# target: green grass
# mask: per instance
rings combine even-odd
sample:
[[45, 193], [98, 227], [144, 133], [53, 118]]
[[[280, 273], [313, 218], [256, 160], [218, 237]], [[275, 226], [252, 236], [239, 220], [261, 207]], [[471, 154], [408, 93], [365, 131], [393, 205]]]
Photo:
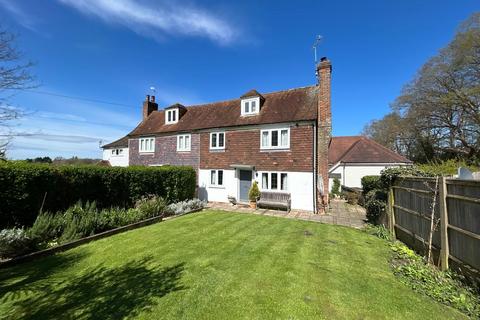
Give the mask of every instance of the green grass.
[[464, 319], [463, 314], [412, 291], [392, 274], [388, 262], [390, 252], [386, 242], [358, 230], [337, 226], [265, 216], [217, 211], [204, 211], [117, 235], [81, 246], [69, 251], [8, 269], [0, 269], [0, 319], [120, 319], [124, 317], [146, 319], [309, 319]]

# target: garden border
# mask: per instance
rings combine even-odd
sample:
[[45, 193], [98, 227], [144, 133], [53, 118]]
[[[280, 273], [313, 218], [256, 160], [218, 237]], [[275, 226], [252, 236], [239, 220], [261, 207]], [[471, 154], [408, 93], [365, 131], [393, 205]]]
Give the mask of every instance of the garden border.
[[192, 213], [201, 211], [205, 208], [200, 208], [181, 214], [167, 217], [159, 216], [151, 218], [127, 225], [106, 231], [73, 241], [50, 248], [34, 252], [7, 260], [3, 261], [0, 261], [0, 269], [9, 267], [34, 260], [39, 258], [48, 256], [74, 248], [81, 245], [113, 235], [150, 225], [167, 220], [168, 220]]

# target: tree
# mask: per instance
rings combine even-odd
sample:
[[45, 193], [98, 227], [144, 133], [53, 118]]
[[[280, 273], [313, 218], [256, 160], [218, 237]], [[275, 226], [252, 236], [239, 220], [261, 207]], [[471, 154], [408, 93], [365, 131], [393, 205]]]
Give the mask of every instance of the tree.
[[23, 115], [22, 109], [14, 107], [9, 104], [9, 99], [15, 91], [31, 88], [35, 86], [34, 79], [30, 72], [33, 63], [28, 61], [23, 61], [23, 57], [21, 52], [15, 47], [16, 36], [0, 26], [0, 158], [4, 158], [7, 146], [14, 134], [9, 124], [12, 120], [17, 119]]
[[440, 159], [461, 158], [473, 161], [479, 161], [480, 157], [480, 13], [475, 13], [461, 25], [453, 40], [435, 56], [425, 63], [413, 80], [404, 87], [402, 93], [395, 101], [392, 106], [392, 113], [379, 120], [374, 121], [365, 128], [364, 133], [381, 143], [416, 160], [423, 162]]

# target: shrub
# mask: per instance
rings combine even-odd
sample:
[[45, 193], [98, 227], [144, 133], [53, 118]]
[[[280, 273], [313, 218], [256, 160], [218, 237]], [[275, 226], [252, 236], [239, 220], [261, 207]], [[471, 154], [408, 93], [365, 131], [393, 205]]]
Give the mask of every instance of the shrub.
[[97, 228], [97, 210], [95, 202], [87, 202], [83, 207], [81, 202], [79, 202], [73, 206], [66, 211], [64, 215], [64, 229], [62, 234], [59, 240], [62, 243], [67, 242], [89, 236], [94, 234]]
[[443, 272], [428, 264], [419, 256], [415, 252], [399, 242], [394, 242], [391, 246], [394, 253], [392, 260], [392, 267], [395, 274], [401, 278], [403, 282], [410, 286], [414, 290], [422, 293], [432, 298], [437, 301], [453, 307], [465, 313], [474, 319], [480, 318], [480, 297], [476, 294], [475, 290], [465, 285], [460, 276], [450, 271]]
[[370, 175], [371, 176], [366, 176], [362, 177], [361, 181], [363, 193], [365, 195], [372, 190], [377, 189], [381, 189], [382, 187], [381, 177], [380, 176], [376, 176]]
[[0, 258], [11, 258], [25, 254], [33, 250], [32, 240], [28, 236], [24, 229], [16, 228], [6, 229], [0, 231]]
[[390, 241], [392, 240], [392, 235], [388, 229], [382, 225], [380, 225], [366, 224], [364, 231], [369, 234], [373, 235], [377, 237], [385, 240]]
[[205, 207], [207, 203], [198, 199], [191, 199], [193, 200], [184, 201], [172, 204], [166, 207], [166, 214], [169, 215], [178, 215], [186, 213], [195, 210], [201, 209]]
[[256, 202], [257, 200], [260, 196], [260, 190], [259, 190], [257, 181], [254, 181], [251, 187], [250, 188], [248, 196], [249, 196], [249, 200], [252, 201]]
[[53, 214], [46, 212], [48, 213], [42, 213], [38, 215], [33, 225], [27, 232], [30, 238], [36, 243], [37, 247], [41, 248], [46, 246], [51, 241], [60, 237], [63, 231], [64, 227], [64, 219], [63, 214]]
[[384, 201], [376, 199], [371, 199], [365, 203], [367, 221], [370, 223], [374, 224], [378, 224], [380, 218], [382, 214], [386, 212], [386, 204]]
[[331, 194], [333, 197], [338, 196], [339, 196], [341, 192], [340, 191], [340, 180], [338, 178], [334, 178], [332, 187]]
[[43, 211], [56, 212], [63, 211], [80, 200], [91, 202], [95, 201], [98, 208], [121, 207], [132, 207], [137, 200], [149, 194], [160, 196], [168, 203], [178, 202], [186, 199], [193, 198], [196, 184], [196, 174], [192, 167], [176, 167], [172, 166], [152, 167], [102, 167], [89, 165], [75, 166], [50, 166], [46, 164], [39, 164], [20, 162], [0, 162], [0, 228], [16, 226], [31, 226], [35, 220], [45, 197]]
[[355, 192], [347, 191], [343, 193], [346, 199], [348, 204], [355, 205], [357, 205], [359, 200], [359, 195]]
[[162, 215], [167, 205], [164, 199], [160, 197], [156, 196], [146, 196], [136, 201], [135, 208], [137, 210], [139, 218], [141, 220], [157, 216]]

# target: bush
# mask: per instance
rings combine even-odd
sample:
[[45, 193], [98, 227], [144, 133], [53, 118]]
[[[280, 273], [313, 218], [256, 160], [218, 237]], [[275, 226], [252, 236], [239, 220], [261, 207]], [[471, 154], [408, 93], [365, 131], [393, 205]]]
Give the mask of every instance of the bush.
[[64, 218], [62, 214], [53, 214], [46, 212], [48, 213], [42, 213], [38, 215], [32, 227], [27, 231], [28, 235], [37, 246], [39, 248], [43, 248], [47, 246], [49, 242], [60, 237], [63, 232], [64, 226]]
[[372, 224], [378, 224], [380, 218], [382, 214], [386, 212], [386, 202], [381, 200], [375, 199], [371, 199], [365, 203], [367, 221]]
[[340, 196], [341, 193], [340, 188], [340, 180], [338, 178], [334, 178], [331, 192], [331, 196], [332, 198], [336, 196]]
[[195, 210], [201, 209], [205, 207], [207, 203], [198, 199], [191, 199], [193, 200], [184, 201], [172, 204], [166, 207], [166, 214], [169, 215], [178, 215], [186, 213]]
[[141, 220], [157, 216], [159, 216], [163, 214], [167, 205], [164, 199], [160, 197], [154, 196], [147, 196], [142, 198], [136, 202], [135, 207]]
[[415, 252], [399, 242], [395, 242], [391, 246], [394, 253], [392, 260], [392, 267], [395, 274], [401, 278], [403, 282], [410, 286], [414, 290], [422, 293], [432, 298], [437, 301], [453, 307], [465, 313], [474, 319], [480, 319], [480, 297], [476, 294], [475, 290], [465, 285], [460, 276], [450, 271], [443, 272], [428, 264], [419, 256]]
[[249, 199], [251, 201], [257, 201], [257, 200], [260, 196], [260, 192], [259, 190], [257, 181], [254, 181], [249, 191], [249, 195], [248, 193]]
[[87, 165], [79, 166], [51, 166], [44, 164], [33, 164], [22, 162], [0, 162], [0, 229], [15, 226], [31, 226], [35, 220], [45, 198], [43, 211], [54, 212], [63, 211], [80, 200], [84, 201], [95, 202], [98, 208], [122, 207], [132, 207], [137, 200], [149, 194], [153, 194], [164, 198], [167, 203], [171, 203], [193, 198], [196, 184], [196, 174], [193, 168], [168, 166], [156, 167], [103, 167]]
[[60, 243], [64, 243], [85, 237], [95, 234], [97, 227], [97, 210], [95, 202], [87, 202], [83, 207], [81, 202], [79, 202], [67, 210], [64, 215], [64, 227], [63, 232], [59, 240]]
[[376, 176], [370, 175], [371, 176], [366, 176], [362, 177], [361, 181], [363, 193], [365, 195], [372, 190], [377, 189], [381, 189], [382, 187], [381, 177], [380, 176]]
[[346, 199], [348, 204], [355, 205], [357, 205], [359, 200], [359, 194], [355, 193], [357, 192], [346, 191], [345, 193], [344, 191], [344, 195]]
[[364, 231], [369, 234], [373, 235], [377, 237], [385, 240], [390, 241], [392, 240], [392, 235], [388, 229], [382, 225], [380, 225], [366, 224]]
[[10, 258], [22, 255], [27, 253], [33, 250], [32, 240], [28, 236], [24, 229], [16, 228], [11, 229], [5, 229], [0, 231], [0, 258]]

